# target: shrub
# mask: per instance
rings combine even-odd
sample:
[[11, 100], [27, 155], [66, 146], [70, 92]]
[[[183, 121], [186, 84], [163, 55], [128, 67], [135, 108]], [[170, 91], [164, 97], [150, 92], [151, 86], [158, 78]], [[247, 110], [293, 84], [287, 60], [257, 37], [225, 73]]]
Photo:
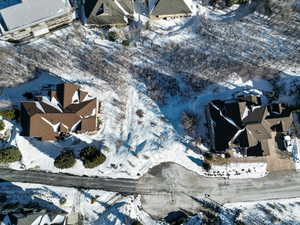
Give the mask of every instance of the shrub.
[[23, 94], [23, 98], [24, 96], [25, 98], [30, 100], [34, 98], [32, 97], [34, 97], [32, 92], [27, 92]]
[[106, 159], [105, 155], [101, 153], [99, 149], [98, 149], [94, 146], [90, 146], [81, 150], [80, 154], [80, 158], [83, 162], [84, 167], [89, 168], [94, 168], [98, 166], [103, 163]]
[[143, 225], [140, 221], [136, 220], [134, 220], [131, 225]]
[[183, 127], [185, 131], [186, 131], [191, 135], [195, 135], [195, 128], [197, 124], [198, 120], [196, 114], [195, 114], [191, 112], [183, 112], [181, 118], [182, 127]]
[[226, 152], [225, 154], [225, 158], [230, 158], [231, 156], [229, 152]]
[[0, 120], [0, 131], [4, 130], [5, 128], [5, 124], [3, 120]]
[[123, 40], [122, 43], [123, 46], [129, 46], [130, 42], [129, 40]]
[[66, 198], [63, 197], [59, 199], [59, 203], [60, 205], [64, 205], [66, 202], [67, 201]]
[[140, 109], [139, 108], [136, 112], [136, 114], [138, 117], [143, 118], [144, 116], [144, 112]]
[[116, 32], [112, 31], [111, 30], [108, 34], [108, 38], [110, 42], [111, 40], [113, 42], [117, 40], [118, 38], [118, 36]]
[[209, 164], [207, 161], [204, 161], [202, 165], [204, 169], [208, 172], [211, 168], [210, 162]]
[[209, 160], [209, 161], [213, 159], [213, 155], [209, 152], [205, 152], [204, 154], [204, 158], [207, 160]]
[[17, 115], [17, 114], [16, 110], [12, 109], [10, 110], [8, 110], [0, 111], [0, 116], [1, 116], [5, 119], [9, 120], [13, 120], [16, 119]]
[[14, 162], [19, 161], [22, 159], [22, 155], [18, 148], [14, 147], [7, 147], [9, 148], [1, 149], [0, 152], [0, 163], [10, 163]]
[[64, 152], [62, 153], [55, 159], [54, 164], [55, 167], [60, 169], [64, 169], [73, 167], [76, 161], [75, 162], [75, 157], [73, 152], [69, 151], [68, 152]]

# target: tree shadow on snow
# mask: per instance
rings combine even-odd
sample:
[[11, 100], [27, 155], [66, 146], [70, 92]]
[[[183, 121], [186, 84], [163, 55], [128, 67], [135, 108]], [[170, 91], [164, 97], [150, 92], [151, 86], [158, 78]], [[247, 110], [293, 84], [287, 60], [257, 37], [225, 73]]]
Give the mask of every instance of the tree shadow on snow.
[[33, 194], [31, 189], [25, 189], [18, 186], [10, 182], [1, 179], [0, 184], [0, 197], [1, 201], [0, 210], [0, 217], [9, 216], [11, 220], [17, 221], [24, 225], [24, 221], [28, 221], [37, 219], [39, 217], [47, 214], [51, 217], [55, 217], [57, 215], [66, 215], [66, 212], [51, 202], [43, 199], [39, 198]]

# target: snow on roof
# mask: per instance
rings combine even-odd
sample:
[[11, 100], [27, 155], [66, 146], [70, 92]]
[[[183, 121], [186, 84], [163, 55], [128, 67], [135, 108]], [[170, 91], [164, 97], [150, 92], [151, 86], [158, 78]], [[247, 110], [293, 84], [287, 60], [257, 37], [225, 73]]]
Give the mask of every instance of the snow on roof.
[[129, 14], [122, 6], [118, 1], [115, 1], [116, 4], [125, 15], [128, 15]]
[[49, 124], [52, 128], [54, 132], [58, 132], [60, 123], [59, 121], [57, 124], [52, 124], [50, 121], [43, 117], [41, 117], [42, 120]]
[[60, 103], [56, 100], [57, 99], [53, 97], [51, 100], [51, 102], [48, 97], [44, 96], [42, 98], [42, 102], [46, 104], [51, 106], [61, 112], [63, 112], [63, 110], [61, 108]]
[[80, 102], [79, 99], [79, 92], [80, 91], [76, 90], [73, 95], [72, 98], [72, 104], [75, 104]]
[[74, 124], [71, 129], [71, 132], [74, 132], [79, 124], [80, 124], [81, 120], [80, 120]]
[[39, 103], [41, 102], [36, 101], [34, 102], [37, 108], [44, 113], [45, 113], [45, 111], [41, 104]]
[[52, 1], [46, 0], [23, 0], [23, 1], [13, 4], [7, 7], [0, 10], [0, 13], [3, 19], [4, 27], [6, 32], [14, 30], [18, 28], [25, 27], [30, 26], [28, 25], [36, 24], [42, 21], [59, 16], [71, 11], [72, 8], [68, 0], [50, 0]]
[[223, 114], [221, 111], [215, 104], [211, 103], [212, 106], [219, 111], [220, 115], [231, 124], [237, 128], [238, 129], [240, 129], [233, 120], [229, 118], [224, 115]]

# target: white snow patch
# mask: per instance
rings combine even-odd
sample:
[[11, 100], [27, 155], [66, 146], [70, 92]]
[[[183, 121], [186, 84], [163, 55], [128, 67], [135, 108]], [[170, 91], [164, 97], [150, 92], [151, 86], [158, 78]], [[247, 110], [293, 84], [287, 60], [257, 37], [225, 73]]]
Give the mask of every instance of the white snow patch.
[[35, 101], [35, 104], [38, 109], [44, 113], [45, 113], [45, 111], [41, 105], [38, 101]]
[[79, 92], [80, 91], [76, 90], [73, 95], [72, 98], [72, 103], [75, 104], [80, 102], [79, 99]]
[[50, 121], [43, 117], [41, 117], [41, 119], [51, 126], [54, 132], [58, 132], [59, 131], [59, 127], [60, 123], [59, 121], [57, 124], [52, 124]]

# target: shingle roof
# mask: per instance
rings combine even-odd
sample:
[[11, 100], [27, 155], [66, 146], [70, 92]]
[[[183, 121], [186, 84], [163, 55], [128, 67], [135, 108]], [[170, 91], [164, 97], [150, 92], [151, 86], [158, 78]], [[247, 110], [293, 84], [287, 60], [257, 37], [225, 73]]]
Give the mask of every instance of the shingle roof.
[[[118, 4], [122, 7], [124, 6], [126, 8], [130, 6], [130, 5], [127, 1], [127, 3], [120, 1], [117, 2], [109, 0], [94, 0], [90, 1], [86, 1], [85, 4], [85, 10], [86, 16], [88, 19], [88, 23], [91, 23], [103, 25], [116, 24], [127, 24], [127, 19], [126, 21], [125, 16], [126, 12], [125, 12], [120, 8]], [[99, 15], [97, 15], [98, 10], [100, 9], [102, 5], [105, 7], [107, 7], [108, 13]], [[130, 0], [125, 0], [128, 1]]]
[[35, 102], [33, 101], [25, 101], [27, 102], [22, 102], [21, 104], [24, 108], [29, 116], [31, 116], [39, 113], [43, 113], [43, 111], [42, 111], [37, 107]]
[[[57, 85], [57, 93], [58, 99], [68, 107], [63, 108], [53, 101], [52, 103], [47, 97], [41, 97], [36, 100], [38, 101], [24, 102], [22, 103], [21, 112], [21, 116], [22, 126], [26, 134], [36, 137], [40, 137], [44, 140], [53, 140], [62, 132], [70, 132], [77, 131], [84, 132], [91, 131], [96, 129], [97, 100], [96, 98], [87, 101], [83, 99], [87, 94], [87, 92], [79, 91], [80, 86], [66, 83]], [[72, 97], [77, 91], [79, 94], [78, 99], [78, 103], [72, 103]], [[82, 127], [82, 121], [88, 117], [92, 117], [85, 121]], [[24, 115], [28, 114], [29, 118]]]
[[187, 5], [184, 1], [185, 0], [158, 0], [156, 6], [151, 13], [151, 15], [155, 16], [166, 15], [187, 14], [190, 14], [191, 12], [190, 8]]
[[3, 20], [2, 22], [4, 23], [7, 30], [5, 31], [10, 31], [19, 28], [24, 27], [55, 17], [59, 16], [71, 11], [72, 9], [69, 1], [63, 0], [24, 0], [5, 8], [0, 10], [0, 14]]
[[[269, 149], [267, 140], [272, 138], [272, 132], [273, 126], [280, 127], [282, 131], [287, 132], [292, 123], [292, 116], [289, 111], [285, 110], [282, 105], [262, 106], [256, 104], [261, 104], [260, 98], [256, 97], [239, 96], [237, 102], [227, 102], [216, 100], [211, 103], [209, 109], [210, 115], [214, 125], [213, 130], [215, 140], [214, 141], [216, 150], [223, 151], [229, 146], [226, 143], [230, 142], [243, 148], [250, 148], [250, 154], [259, 155], [263, 152], [268, 155]], [[232, 125], [232, 121], [237, 125], [239, 129]], [[222, 115], [218, 112], [221, 111]]]
[[210, 114], [213, 121], [214, 127], [214, 131], [215, 141], [214, 139], [215, 145], [215, 150], [220, 151], [225, 151], [229, 147], [228, 145], [229, 143], [238, 131], [238, 129], [224, 118], [215, 107], [210, 104], [209, 107]]
[[243, 119], [243, 123], [247, 124], [256, 123], [261, 123], [265, 116], [267, 112], [267, 107], [263, 106], [258, 106], [254, 108], [253, 111], [248, 112], [248, 116]]

